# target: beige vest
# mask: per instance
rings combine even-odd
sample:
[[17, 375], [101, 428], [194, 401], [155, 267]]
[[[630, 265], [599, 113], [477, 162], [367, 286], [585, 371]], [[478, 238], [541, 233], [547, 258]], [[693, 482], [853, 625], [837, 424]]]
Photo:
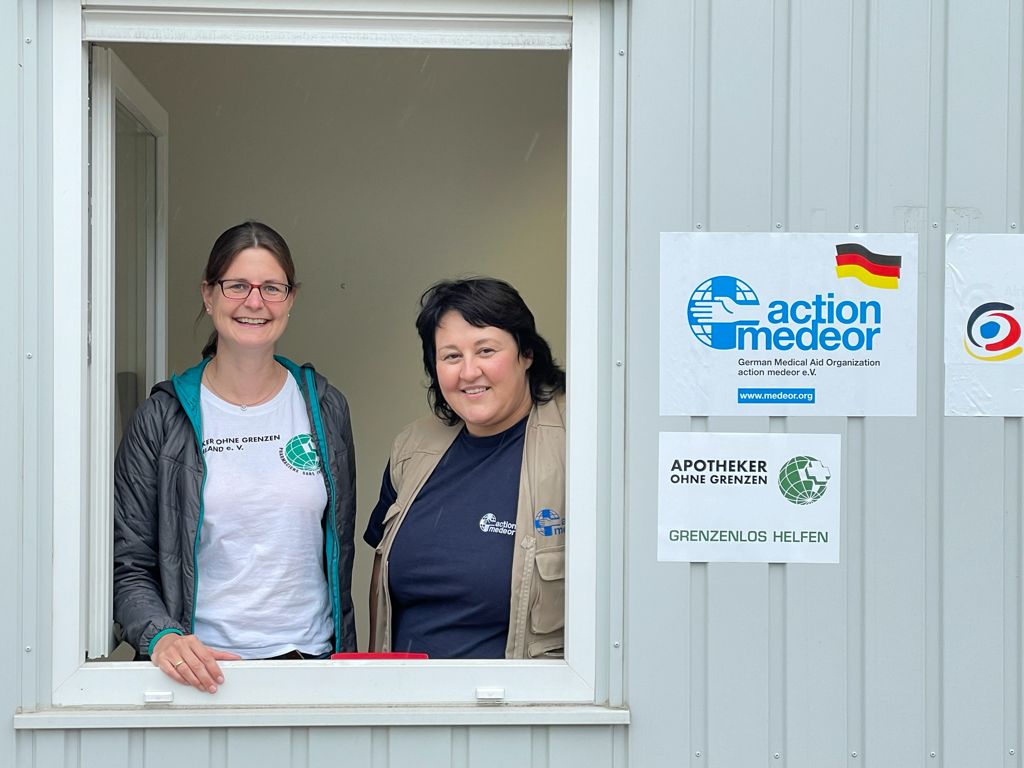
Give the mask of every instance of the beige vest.
[[[562, 657], [564, 649], [565, 477], [565, 395], [559, 395], [549, 402], [532, 407], [527, 423], [516, 520], [508, 638], [505, 658]], [[385, 515], [383, 537], [376, 551], [381, 559], [377, 584], [370, 586], [376, 596], [375, 651], [391, 651], [391, 609], [388, 591], [388, 562], [391, 546], [408, 510], [423, 486], [462, 428], [462, 423], [449, 427], [432, 416], [416, 421], [400, 434], [393, 444], [390, 467], [392, 482], [398, 498]]]

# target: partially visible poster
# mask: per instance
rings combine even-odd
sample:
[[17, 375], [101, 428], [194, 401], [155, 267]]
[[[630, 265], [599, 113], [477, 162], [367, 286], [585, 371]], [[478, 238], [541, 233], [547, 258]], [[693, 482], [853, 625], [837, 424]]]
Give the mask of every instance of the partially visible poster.
[[841, 436], [832, 434], [664, 433], [660, 433], [659, 467], [658, 561], [838, 563], [840, 550]]
[[660, 411], [662, 415], [761, 415], [914, 416], [917, 409], [917, 234], [705, 233], [661, 233], [660, 360]]
[[945, 414], [950, 415], [985, 416], [1024, 416], [1024, 360], [1021, 329], [1024, 324], [1024, 237], [1018, 235], [982, 234], [954, 234], [946, 237], [944, 354], [945, 368]]

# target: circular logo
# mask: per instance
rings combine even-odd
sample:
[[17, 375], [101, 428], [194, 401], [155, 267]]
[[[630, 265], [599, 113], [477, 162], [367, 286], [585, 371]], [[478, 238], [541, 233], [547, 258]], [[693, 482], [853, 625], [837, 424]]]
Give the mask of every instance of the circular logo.
[[779, 488], [784, 497], [792, 503], [800, 505], [812, 504], [817, 501], [825, 494], [830, 476], [830, 470], [821, 462], [812, 456], [797, 456], [787, 461], [780, 470], [778, 480]]
[[564, 533], [564, 522], [557, 512], [549, 508], [545, 508], [538, 511], [535, 516], [535, 528], [539, 535], [547, 537]]
[[964, 345], [967, 352], [976, 359], [986, 361], [997, 361], [1008, 360], [1021, 354], [1021, 324], [1010, 312], [1015, 308], [1011, 305], [1000, 302], [988, 302], [977, 307], [971, 314], [967, 323]]
[[716, 349], [735, 349], [737, 345], [737, 330], [740, 325], [756, 325], [759, 321], [751, 318], [750, 309], [759, 305], [758, 297], [749, 284], [733, 276], [720, 275], [705, 280], [693, 291], [687, 306], [687, 320], [692, 332], [701, 343]]
[[479, 526], [482, 532], [489, 532], [497, 525], [497, 517], [492, 513], [487, 513], [479, 520]]
[[284, 448], [284, 457], [289, 465], [300, 471], [314, 471], [320, 468], [320, 461], [311, 434], [299, 434], [290, 439]]

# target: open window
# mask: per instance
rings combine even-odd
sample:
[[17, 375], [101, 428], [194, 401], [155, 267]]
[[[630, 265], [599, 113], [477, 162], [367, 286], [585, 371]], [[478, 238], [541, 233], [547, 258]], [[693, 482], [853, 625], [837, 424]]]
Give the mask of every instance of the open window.
[[[83, 84], [87, 47], [94, 43], [92, 89], [117, 93], [115, 75], [125, 69], [107, 49], [119, 50], [127, 61], [136, 53], [127, 43], [202, 45], [206, 56], [219, 44], [274, 46], [331, 64], [330, 49], [363, 49], [364, 55], [381, 57], [384, 48], [404, 66], [428, 67], [457, 53], [562, 56], [565, 116], [561, 263], [547, 263], [549, 278], [538, 281], [563, 293], [564, 343], [541, 316], [540, 330], [560, 349], [569, 374], [568, 517], [566, 659], [541, 661], [321, 662], [240, 662], [228, 665], [229, 682], [213, 698], [171, 683], [151, 664], [85, 662], [109, 649], [109, 580], [104, 584], [102, 543], [111, 529], [102, 512], [116, 436], [116, 370], [109, 364], [100, 378], [90, 372], [89, 341], [73, 334], [54, 338], [54, 376], [63, 401], [53, 407], [62, 433], [54, 436], [54, 543], [53, 704], [59, 706], [135, 706], [148, 703], [215, 706], [275, 706], [443, 703], [474, 704], [499, 692], [504, 703], [595, 703], [598, 627], [596, 564], [601, 366], [598, 341], [600, 181], [601, 152], [599, 139], [600, 14], [596, 0], [572, 3], [539, 0], [526, 3], [480, 3], [480, 13], [424, 13], [422, 3], [405, 3], [405, 13], [388, 15], [339, 11], [307, 13], [291, 10], [254, 16], [221, 2], [217, 13], [198, 13], [192, 5], [168, 3], [166, 8], [85, 4], [83, 28], [77, 5], [59, 5], [54, 42], [55, 81]], [[81, 194], [55, 195], [55, 267], [71, 284], [55, 286], [54, 327], [76, 327], [80, 320], [112, 307], [114, 291], [104, 298], [95, 277], [112, 286], [116, 256], [109, 234], [97, 240], [96, 205], [115, 185], [94, 177], [93, 247], [86, 244], [87, 208]], [[361, 305], [372, 270], [354, 270], [340, 248], [321, 273], [307, 268], [301, 254], [316, 249], [302, 238], [314, 213], [301, 205], [282, 217], [228, 205], [198, 235], [200, 268], [214, 235], [240, 219], [265, 217], [289, 239], [307, 288], [299, 307], [314, 307], [305, 322], [360, 328], [373, 321], [373, 308]], [[68, 102], [53, 96], [55, 143], [70, 170], [61, 187], [82, 190], [88, 153], [81, 129], [85, 90]], [[418, 356], [412, 322], [415, 298], [430, 282], [460, 270], [429, 264], [422, 253], [390, 253], [414, 275], [405, 338], [409, 345], [394, 356], [415, 366]], [[285, 354], [311, 360], [344, 390], [351, 390], [344, 365], [360, 364], [356, 355], [302, 347], [301, 308], [285, 341]], [[159, 377], [164, 359], [194, 359], [198, 350], [172, 311], [167, 314], [168, 349], [148, 343], [146, 377]], [[134, 281], [152, 298], [163, 292], [160, 205], [144, 228], [149, 277]], [[360, 524], [364, 519], [386, 452], [375, 458], [364, 446], [360, 412], [353, 406], [359, 452], [369, 453], [361, 475]], [[138, 152], [160, 181], [160, 127], [138, 109], [123, 109], [136, 120], [134, 136], [151, 132], [154, 155], [144, 148]], [[198, 304], [198, 267], [187, 282], [176, 283], [172, 266], [167, 282], [168, 304], [184, 303], [189, 324]], [[399, 105], [396, 125], [414, 130], [418, 109], [433, 108], [428, 77], [417, 100]], [[273, 184], [277, 178], [263, 153], [255, 154], [249, 184]], [[259, 106], [286, 115], [305, 98], [301, 76], [293, 76], [292, 102]], [[300, 121], [281, 141], [281, 152], [291, 157], [292, 145], [308, 140]], [[423, 226], [406, 211], [400, 218], [380, 216], [380, 227]], [[528, 164], [542, 137], [529, 135], [515, 150]], [[389, 207], [404, 190], [374, 188], [378, 207]], [[501, 250], [483, 230], [477, 234], [480, 250]], [[94, 284], [92, 312], [82, 298], [90, 273]], [[506, 270], [492, 270], [522, 289], [525, 280]], [[395, 373], [411, 389], [423, 374]], [[340, 304], [353, 313], [345, 322], [330, 314]], [[90, 388], [99, 394], [107, 410], [91, 408]], [[430, 172], [413, 166], [421, 158], [401, 158], [408, 172]], [[346, 248], [374, 252], [373, 242], [357, 241]], [[491, 174], [482, 180], [490, 187], [512, 186]], [[359, 195], [359, 183], [336, 192], [341, 197]], [[163, 309], [155, 299], [154, 329], [161, 327]], [[193, 250], [171, 237], [170, 253]], [[526, 289], [523, 296], [536, 312], [541, 303]], [[388, 444], [397, 430], [382, 427], [380, 439]], [[365, 593], [357, 582], [352, 591], [357, 604]], [[254, 60], [234, 51], [241, 68]], [[340, 65], [334, 76], [343, 79], [350, 70]], [[474, 202], [471, 190], [463, 190], [467, 207]], [[512, 196], [504, 205], [531, 204]], [[487, 267], [469, 266], [460, 271], [487, 272]], [[287, 202], [288, 188], [274, 189]], [[545, 266], [526, 262], [531, 273]], [[336, 356], [338, 371], [325, 363]], [[423, 249], [438, 248], [425, 237]], [[117, 109], [107, 131], [117, 126]], [[80, 576], [88, 570], [88, 588]]]

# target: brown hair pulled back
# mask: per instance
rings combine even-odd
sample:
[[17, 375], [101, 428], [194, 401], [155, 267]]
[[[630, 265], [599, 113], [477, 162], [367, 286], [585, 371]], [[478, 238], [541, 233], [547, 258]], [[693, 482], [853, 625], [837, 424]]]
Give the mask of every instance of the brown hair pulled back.
[[[265, 224], [250, 220], [229, 228], [218, 237], [211, 250], [203, 275], [204, 284], [211, 285], [223, 278], [238, 253], [249, 248], [262, 248], [271, 253], [286, 275], [286, 281], [294, 288], [299, 287], [295, 277], [295, 269], [290, 250], [285, 240], [277, 231]], [[203, 358], [215, 356], [217, 349], [218, 334], [214, 329], [202, 351]], [[200, 309], [197, 321], [201, 320], [206, 313], [205, 306]]]

